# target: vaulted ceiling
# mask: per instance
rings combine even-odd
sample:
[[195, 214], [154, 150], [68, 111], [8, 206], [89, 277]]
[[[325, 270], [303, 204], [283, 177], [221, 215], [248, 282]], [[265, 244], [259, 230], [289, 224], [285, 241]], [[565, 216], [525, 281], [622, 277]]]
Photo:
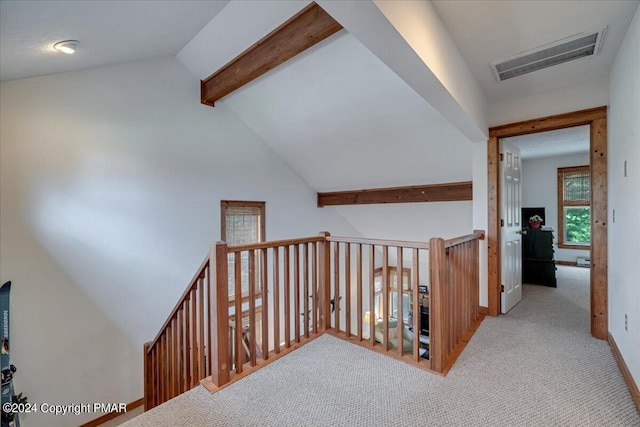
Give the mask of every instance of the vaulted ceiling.
[[[25, 1], [1, 0], [0, 5], [0, 79], [4, 81], [85, 69], [134, 61], [175, 55], [215, 16], [225, 7], [228, 1], [186, 0], [173, 0], [153, 1], [139, 0], [117, 1], [33, 0]], [[75, 55], [62, 55], [51, 48], [55, 42], [71, 39], [80, 41], [80, 47]]]
[[[463, 0], [433, 0], [433, 4], [438, 14], [447, 28], [487, 99], [491, 103], [514, 99], [608, 76], [618, 50], [638, 5], [638, 1], [586, 1], [564, 0], [545, 1]], [[580, 33], [598, 30], [607, 26], [600, 54], [580, 59], [499, 83], [488, 64]]]
[[[448, 38], [456, 43], [440, 54], [455, 56], [457, 49], [471, 73], [465, 84], [479, 87], [490, 104], [607, 76], [638, 1], [457, 1], [409, 2], [374, 1], [349, 4], [318, 1], [347, 28], [222, 99], [266, 143], [317, 191], [367, 187], [391, 186], [471, 180], [469, 138], [473, 131], [458, 119], [470, 111], [457, 94], [462, 79], [452, 81], [434, 45], [423, 44], [430, 37], [445, 44]], [[1, 26], [0, 75], [3, 81], [176, 54], [201, 80], [306, 5], [309, 0], [260, 2], [224, 1], [40, 1], [20, 2], [4, 0], [0, 2]], [[489, 63], [562, 38], [607, 26], [601, 54], [498, 83], [490, 70]], [[81, 44], [77, 55], [69, 57], [52, 51], [52, 43], [64, 39], [79, 39]], [[445, 86], [420, 86], [424, 78], [411, 55], [428, 71], [430, 67]], [[437, 38], [424, 30], [428, 20], [443, 27]], [[470, 112], [465, 121], [483, 126]], [[375, 33], [389, 35], [376, 45]], [[354, 14], [370, 14], [355, 23]], [[398, 30], [404, 39], [390, 39]], [[388, 18], [396, 27], [383, 28]], [[478, 106], [487, 105], [480, 94]], [[410, 26], [397, 27], [402, 20]], [[413, 19], [420, 13], [423, 21]]]

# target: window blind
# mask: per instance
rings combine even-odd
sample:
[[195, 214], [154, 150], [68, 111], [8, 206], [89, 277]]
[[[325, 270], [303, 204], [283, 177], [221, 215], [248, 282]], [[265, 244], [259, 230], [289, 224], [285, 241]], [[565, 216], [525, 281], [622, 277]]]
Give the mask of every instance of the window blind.
[[583, 201], [589, 204], [590, 196], [590, 173], [589, 169], [574, 171], [564, 172], [564, 189], [563, 193], [565, 202], [574, 202]]
[[231, 245], [252, 243], [260, 241], [261, 209], [256, 207], [228, 207], [226, 211], [226, 242]]

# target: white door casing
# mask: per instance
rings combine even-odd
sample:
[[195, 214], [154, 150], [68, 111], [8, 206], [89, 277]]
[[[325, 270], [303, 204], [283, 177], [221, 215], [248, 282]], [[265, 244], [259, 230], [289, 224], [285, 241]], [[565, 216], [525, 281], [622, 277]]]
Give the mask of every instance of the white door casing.
[[501, 223], [500, 231], [501, 241], [501, 282], [502, 286], [501, 299], [501, 312], [506, 313], [514, 307], [522, 298], [522, 240], [521, 207], [522, 194], [521, 177], [521, 161], [519, 148], [513, 144], [500, 140], [500, 185]]

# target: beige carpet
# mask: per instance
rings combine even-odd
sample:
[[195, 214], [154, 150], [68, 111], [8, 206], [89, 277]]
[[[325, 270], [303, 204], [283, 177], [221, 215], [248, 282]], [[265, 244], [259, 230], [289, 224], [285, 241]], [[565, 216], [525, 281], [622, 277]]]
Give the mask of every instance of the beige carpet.
[[319, 338], [242, 380], [212, 395], [200, 386], [124, 424], [128, 427], [187, 426], [404, 426], [430, 425], [457, 426], [495, 425], [500, 426], [640, 426], [640, 419], [607, 343], [589, 336], [588, 270], [561, 266], [558, 272], [558, 289], [526, 284], [523, 301], [507, 315], [485, 320], [447, 377], [434, 375], [328, 335]]

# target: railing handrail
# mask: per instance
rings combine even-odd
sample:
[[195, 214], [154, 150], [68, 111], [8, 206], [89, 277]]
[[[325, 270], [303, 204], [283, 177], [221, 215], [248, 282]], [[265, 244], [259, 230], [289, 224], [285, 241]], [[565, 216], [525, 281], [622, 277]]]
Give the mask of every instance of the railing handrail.
[[174, 307], [170, 314], [165, 321], [157, 334], [153, 340], [151, 341], [147, 351], [148, 354], [153, 348], [171, 321], [174, 316], [180, 308], [187, 297], [191, 292], [197, 281], [197, 280], [203, 276], [203, 272], [206, 268], [210, 261], [210, 257], [208, 253], [187, 287]]
[[476, 240], [484, 240], [485, 236], [484, 231], [474, 230], [473, 233], [457, 237], [446, 240], [444, 240], [444, 247], [447, 248], [464, 243], [469, 241]]
[[401, 247], [415, 249], [429, 249], [429, 243], [427, 242], [405, 241], [395, 240], [375, 239], [352, 237], [328, 236], [325, 240], [331, 242], [346, 243], [365, 244], [381, 246]]
[[325, 237], [321, 236], [314, 236], [312, 237], [300, 238], [261, 242], [256, 243], [233, 245], [228, 245], [228, 253], [235, 253], [250, 250], [268, 249], [277, 247], [297, 245], [299, 244], [319, 242], [325, 241]]

